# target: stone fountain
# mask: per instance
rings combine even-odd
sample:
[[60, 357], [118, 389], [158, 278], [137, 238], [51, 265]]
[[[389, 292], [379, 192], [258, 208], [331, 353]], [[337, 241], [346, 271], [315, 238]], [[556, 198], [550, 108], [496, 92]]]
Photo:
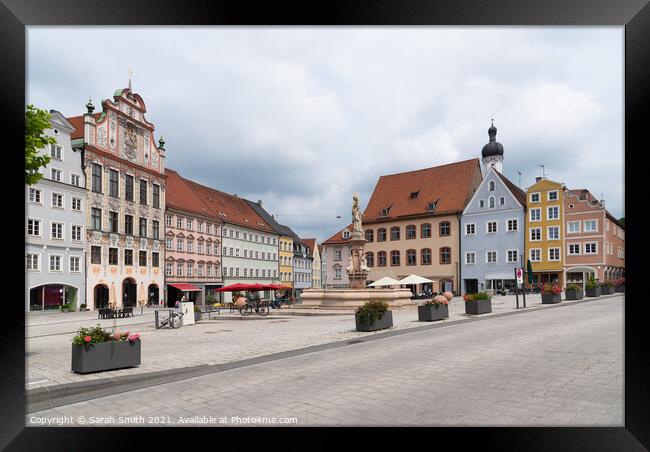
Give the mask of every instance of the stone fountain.
[[350, 283], [349, 288], [337, 289], [306, 289], [301, 294], [302, 303], [293, 307], [298, 308], [339, 309], [355, 309], [370, 300], [379, 300], [387, 302], [390, 307], [398, 307], [415, 304], [410, 300], [412, 294], [409, 289], [393, 288], [367, 288], [366, 283], [369, 270], [366, 264], [364, 248], [366, 242], [362, 227], [362, 214], [359, 208], [359, 196], [354, 194], [352, 208], [352, 220], [353, 230], [349, 238], [350, 254], [348, 265], [346, 269]]

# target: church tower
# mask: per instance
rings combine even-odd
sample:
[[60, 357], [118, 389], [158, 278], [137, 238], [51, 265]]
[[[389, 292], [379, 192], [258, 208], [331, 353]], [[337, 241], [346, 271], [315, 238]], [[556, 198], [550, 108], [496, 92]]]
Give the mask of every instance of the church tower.
[[489, 138], [489, 142], [483, 147], [482, 152], [483, 172], [484, 176], [492, 165], [499, 173], [502, 173], [502, 166], [504, 149], [502, 145], [496, 141], [497, 128], [493, 124], [493, 119], [491, 126], [488, 130]]

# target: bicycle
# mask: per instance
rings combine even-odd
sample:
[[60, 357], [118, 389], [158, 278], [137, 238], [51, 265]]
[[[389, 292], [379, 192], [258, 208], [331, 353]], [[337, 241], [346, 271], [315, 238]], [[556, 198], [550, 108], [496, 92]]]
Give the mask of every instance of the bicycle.
[[182, 319], [184, 315], [183, 311], [179, 313], [175, 312], [172, 312], [170, 316], [162, 322], [160, 323], [159, 327], [161, 328], [168, 325], [172, 328], [176, 329], [183, 325]]
[[246, 316], [250, 315], [254, 311], [261, 316], [265, 316], [269, 314], [269, 308], [266, 302], [259, 301], [252, 305], [248, 303], [248, 302], [241, 307], [239, 311], [242, 316]]

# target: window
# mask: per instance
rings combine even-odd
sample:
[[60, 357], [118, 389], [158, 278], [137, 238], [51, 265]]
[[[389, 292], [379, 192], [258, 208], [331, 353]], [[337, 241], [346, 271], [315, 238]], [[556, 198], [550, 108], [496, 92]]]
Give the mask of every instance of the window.
[[56, 193], [52, 193], [52, 207], [59, 208], [63, 208], [63, 195], [61, 194]]
[[119, 197], [119, 175], [118, 171], [111, 169], [109, 172], [109, 195], [113, 197]]
[[[212, 266], [208, 264], [207, 266], [206, 264], [206, 273], [207, 277], [212, 277]], [[246, 274], [243, 275], [246, 276]], [[245, 268], [244, 270], [246, 270]], [[245, 271], [244, 273], [246, 273]]]
[[537, 248], [539, 249], [531, 249], [529, 250], [529, 254], [531, 262], [540, 262], [541, 260], [541, 249]]
[[182, 262], [178, 262], [176, 268], [176, 276], [183, 276], [183, 264]]
[[386, 229], [384, 228], [379, 228], [377, 231], [377, 240], [378, 242], [382, 242], [386, 241]]
[[71, 228], [71, 239], [74, 241], [81, 241], [82, 239], [82, 227], [77, 225], [72, 225]]
[[159, 208], [160, 206], [160, 186], [156, 184], [152, 184], [152, 192], [153, 190], [152, 197], [152, 203], [154, 208]]
[[469, 223], [465, 225], [465, 235], [474, 235], [475, 233], [476, 227], [475, 223]]
[[124, 265], [127, 266], [132, 266], [133, 264], [133, 250], [129, 249], [125, 249], [124, 252]]
[[547, 219], [549, 220], [558, 219], [559, 217], [559, 206], [553, 206], [551, 207], [547, 207]]
[[63, 223], [53, 222], [51, 224], [51, 238], [54, 239], [63, 239]]
[[172, 216], [170, 215], [166, 215], [166, 226], [171, 227], [172, 225]]
[[198, 232], [203, 232], [203, 222], [197, 221], [197, 228]]
[[487, 233], [496, 233], [497, 231], [497, 221], [488, 221], [487, 224]]
[[421, 238], [430, 238], [432, 233], [431, 224], [427, 223], [425, 223], [421, 225]]
[[560, 259], [560, 248], [549, 248], [548, 251], [548, 260], [551, 261], [559, 261]]
[[568, 247], [568, 254], [571, 255], [579, 255], [581, 254], [580, 247], [580, 243], [576, 243], [574, 244], [569, 244]]
[[451, 264], [451, 248], [449, 247], [442, 247], [444, 248], [440, 248], [440, 263], [443, 264]]
[[29, 191], [29, 201], [32, 202], [36, 203], [41, 204], [41, 191], [40, 189], [30, 188]]
[[39, 256], [38, 254], [27, 254], [26, 257], [26, 270], [39, 271], [40, 271], [40, 267]]
[[203, 254], [203, 241], [201, 240], [199, 240], [197, 244], [197, 251], [199, 254]]
[[495, 199], [492, 195], [490, 198], [489, 196], [489, 208], [494, 208], [495, 206]]
[[368, 230], [365, 230], [365, 237], [366, 241], [371, 242], [375, 241], [374, 240], [374, 230], [370, 229], [366, 229]]
[[134, 216], [126, 214], [128, 215], [125, 215], [125, 228], [124, 233], [127, 235], [133, 235], [133, 217]]
[[182, 227], [182, 219], [177, 217], [177, 228], [181, 229]]
[[535, 203], [540, 202], [540, 193], [531, 193], [531, 202]]
[[[187, 245], [187, 251], [188, 253], [192, 253], [193, 251], [193, 240], [189, 239], [188, 238]], [[237, 251], [237, 256], [239, 254]], [[240, 250], [236, 250], [238, 251]]]
[[54, 181], [61, 182], [62, 176], [62, 171], [58, 169], [52, 168], [51, 171], [51, 179]]
[[479, 200], [479, 206], [480, 208], [484, 208], [485, 204], [485, 201], [483, 200]]
[[416, 237], [416, 226], [414, 225], [410, 225], [406, 226], [406, 238], [409, 239], [415, 239]]
[[78, 187], [80, 186], [80, 175], [75, 174], [71, 174], [71, 184]]
[[148, 266], [147, 265], [147, 252], [145, 251], [139, 251], [139, 266], [144, 267]]
[[[421, 265], [431, 265], [431, 249], [427, 248], [425, 248], [421, 250]], [[415, 260], [415, 256], [414, 255], [413, 260]]]
[[155, 220], [152, 220], [152, 230], [153, 238], [155, 239], [159, 239], [160, 234], [159, 233], [159, 221]]
[[417, 255], [416, 250], [412, 249], [406, 251], [407, 262], [406, 265], [413, 266], [417, 264], [417, 260], [416, 257]]
[[61, 271], [61, 256], [59, 255], [50, 255], [50, 271], [57, 271], [55, 272]]
[[530, 241], [541, 241], [541, 228], [530, 228]]
[[72, 210], [77, 211], [81, 211], [82, 207], [81, 202], [82, 204], [82, 200], [79, 198], [73, 197], [72, 200]]
[[571, 233], [580, 233], [581, 231], [581, 222], [579, 221], [572, 221], [568, 222], [568, 232]]
[[334, 260], [337, 261], [341, 260], [341, 248], [335, 248], [334, 251]]
[[490, 181], [489, 184], [489, 191], [494, 191], [495, 189], [495, 183], [494, 181]]
[[116, 248], [109, 248], [109, 265], [118, 265], [118, 249]]
[[558, 192], [557, 190], [547, 191], [547, 197], [548, 201], [554, 201], [558, 200]]
[[559, 227], [557, 226], [552, 226], [547, 228], [547, 240], [559, 240]]
[[102, 226], [101, 211], [101, 209], [97, 208], [92, 208], [91, 211], [91, 227], [96, 230], [101, 230]]
[[134, 200], [134, 177], [130, 175], [126, 175], [125, 178], [125, 199], [128, 201], [133, 202]]
[[505, 203], [505, 197], [500, 197], [499, 199], [499, 203], [500, 205], [504, 205]]
[[[587, 254], [597, 254], [597, 243], [595, 242], [589, 242], [584, 244], [584, 253]], [[612, 245], [612, 249], [613, 251], [613, 247]], [[613, 254], [613, 253], [614, 252], [610, 253]]]
[[334, 279], [341, 279], [341, 267], [337, 265], [338, 266], [334, 266]]
[[366, 252], [365, 254], [366, 262], [366, 266], [369, 267], [374, 267], [374, 253], [370, 252]]
[[507, 220], [507, 231], [511, 232], [513, 231], [517, 231], [518, 229], [518, 219], [511, 219]]
[[466, 252], [465, 255], [465, 264], [470, 265], [476, 264], [475, 263], [475, 252]]
[[492, 250], [490, 251], [486, 251], [486, 263], [490, 264], [494, 264], [497, 263], [497, 251]]
[[166, 238], [166, 249], [168, 250], [172, 250], [173, 246], [173, 240], [170, 238]]
[[400, 228], [396, 226], [397, 227], [391, 227], [390, 231], [391, 241], [400, 240]]
[[[187, 219], [186, 224], [187, 224], [187, 228], [188, 230], [192, 230], [193, 226], [193, 221], [191, 219]], [[238, 231], [237, 233], [237, 238], [238, 236]]]
[[94, 163], [92, 165], [92, 191], [99, 193], [102, 193], [102, 169], [101, 165]]
[[147, 205], [147, 181], [143, 179], [140, 179], [140, 184], [139, 182], [140, 190], [140, 204], [145, 205]]
[[140, 218], [139, 221], [139, 233], [140, 237], [147, 237], [147, 219], [145, 218]]
[[165, 275], [168, 276], [172, 276], [173, 269], [172, 268], [173, 264], [171, 262], [167, 262], [165, 268]]
[[94, 264], [101, 264], [101, 247], [97, 246], [91, 246], [91, 263]]
[[518, 250], [508, 250], [507, 253], [507, 262], [510, 263], [514, 263], [518, 262], [518, 258], [519, 252]]
[[400, 264], [400, 251], [396, 250], [392, 250], [390, 254], [391, 258], [391, 266], [399, 266]]
[[383, 267], [387, 265], [387, 257], [386, 252], [382, 251], [381, 251], [377, 253], [378, 265], [378, 266]]
[[55, 144], [51, 144], [50, 147], [50, 156], [55, 159], [61, 160], [62, 158], [62, 150], [63, 148], [59, 145]]
[[118, 233], [118, 212], [109, 211], [109, 231], [113, 233]]
[[541, 221], [541, 208], [533, 208], [535, 209], [530, 209], [530, 221]]
[[585, 220], [584, 223], [584, 232], [597, 232], [597, 220], [593, 219], [595, 220]]
[[451, 234], [451, 226], [450, 222], [441, 222], [439, 226], [440, 230], [440, 236], [450, 236]]
[[204, 265], [199, 263], [197, 266], [197, 270], [198, 274], [199, 277], [203, 277], [204, 273], [203, 268], [204, 270]]

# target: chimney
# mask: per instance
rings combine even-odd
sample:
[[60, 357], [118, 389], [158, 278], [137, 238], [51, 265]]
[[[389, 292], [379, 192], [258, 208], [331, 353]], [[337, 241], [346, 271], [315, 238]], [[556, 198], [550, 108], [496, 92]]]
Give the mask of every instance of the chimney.
[[262, 200], [258, 200], [257, 203], [261, 208], [262, 205]]
[[535, 178], [536, 182], [536, 183], [541, 181], [543, 178], [544, 177], [539, 177], [539, 176]]

